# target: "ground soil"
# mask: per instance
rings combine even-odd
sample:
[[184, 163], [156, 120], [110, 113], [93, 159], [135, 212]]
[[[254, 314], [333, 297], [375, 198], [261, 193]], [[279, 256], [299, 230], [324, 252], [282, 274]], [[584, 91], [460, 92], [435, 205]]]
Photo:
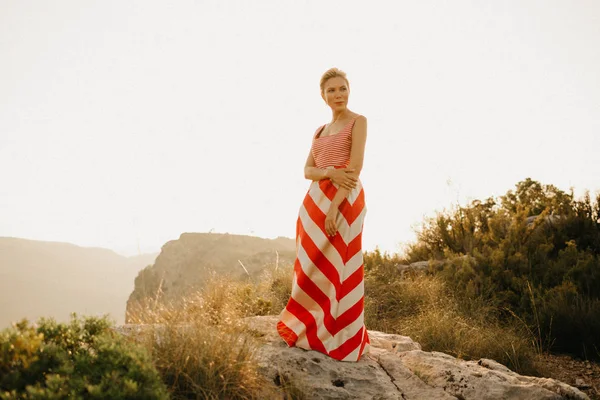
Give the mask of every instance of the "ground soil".
[[545, 355], [537, 357], [536, 366], [541, 376], [559, 380], [577, 388], [588, 395], [593, 400], [600, 400], [600, 363], [591, 361], [582, 360], [566, 355]]

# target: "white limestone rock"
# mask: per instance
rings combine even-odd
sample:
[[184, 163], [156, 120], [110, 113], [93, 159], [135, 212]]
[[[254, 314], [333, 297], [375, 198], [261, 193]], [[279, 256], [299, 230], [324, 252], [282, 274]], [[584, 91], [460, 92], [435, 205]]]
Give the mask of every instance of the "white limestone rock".
[[303, 392], [310, 399], [371, 399], [438, 400], [457, 399], [468, 400], [505, 399], [509, 400], [550, 399], [589, 399], [584, 393], [573, 387], [553, 379], [522, 376], [492, 360], [464, 361], [443, 353], [422, 351], [420, 345], [405, 336], [369, 331], [371, 342], [370, 353], [362, 357], [359, 362], [340, 362], [316, 351], [308, 351], [294, 347], [290, 348], [278, 336], [276, 330], [277, 317], [272, 316], [246, 318], [245, 322], [255, 335], [263, 341], [256, 353], [261, 373], [274, 383], [288, 382]]

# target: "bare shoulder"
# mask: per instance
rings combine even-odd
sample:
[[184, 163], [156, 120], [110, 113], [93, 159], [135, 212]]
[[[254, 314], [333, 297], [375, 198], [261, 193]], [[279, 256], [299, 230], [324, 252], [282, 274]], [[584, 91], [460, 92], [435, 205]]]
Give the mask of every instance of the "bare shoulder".
[[367, 119], [364, 115], [358, 114], [356, 114], [354, 118], [356, 118], [354, 125], [354, 127], [358, 128], [360, 130], [366, 130], [367, 123]]

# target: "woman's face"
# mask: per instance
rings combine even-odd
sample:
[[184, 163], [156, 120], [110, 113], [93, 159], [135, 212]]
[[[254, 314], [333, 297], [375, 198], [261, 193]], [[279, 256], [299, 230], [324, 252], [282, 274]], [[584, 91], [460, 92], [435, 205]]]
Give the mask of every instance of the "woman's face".
[[340, 111], [344, 110], [347, 106], [349, 94], [349, 89], [345, 79], [341, 77], [334, 77], [326, 80], [324, 87], [323, 98], [329, 107], [330, 107], [335, 111]]

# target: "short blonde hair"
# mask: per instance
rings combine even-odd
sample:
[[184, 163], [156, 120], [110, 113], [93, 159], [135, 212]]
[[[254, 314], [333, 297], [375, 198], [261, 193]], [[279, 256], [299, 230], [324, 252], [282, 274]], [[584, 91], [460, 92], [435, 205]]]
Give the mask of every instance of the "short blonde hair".
[[349, 84], [348, 80], [346, 76], [346, 73], [339, 69], [334, 67], [335, 68], [331, 68], [324, 73], [321, 78], [320, 83], [320, 88], [322, 95], [324, 92], [325, 83], [330, 79], [336, 77], [340, 77], [344, 79], [349, 89]]

